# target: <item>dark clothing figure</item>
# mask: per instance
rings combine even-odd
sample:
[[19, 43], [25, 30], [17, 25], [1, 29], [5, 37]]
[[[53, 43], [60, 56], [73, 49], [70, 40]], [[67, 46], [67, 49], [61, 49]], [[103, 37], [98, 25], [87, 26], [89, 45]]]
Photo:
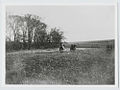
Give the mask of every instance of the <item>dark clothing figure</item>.
[[63, 52], [64, 48], [64, 47], [63, 43], [60, 43], [59, 50], [61, 52]]
[[76, 45], [74, 44], [72, 44], [70, 48], [70, 51], [75, 51], [76, 49]]

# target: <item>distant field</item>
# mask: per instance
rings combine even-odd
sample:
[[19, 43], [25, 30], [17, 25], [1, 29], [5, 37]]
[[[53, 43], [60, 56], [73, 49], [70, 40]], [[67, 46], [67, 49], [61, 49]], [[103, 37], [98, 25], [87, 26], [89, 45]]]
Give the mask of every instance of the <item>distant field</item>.
[[102, 48], [90, 48], [92, 49], [77, 50], [74, 52], [66, 51], [62, 53], [61, 53], [56, 50], [54, 50], [54, 53], [52, 50], [48, 50], [48, 52], [39, 50], [22, 51], [10, 52], [6, 54], [6, 84], [58, 84], [62, 85], [66, 84], [75, 85], [91, 84], [91, 85], [95, 84], [100, 85], [98, 84], [103, 85], [107, 84], [110, 85], [115, 83], [114, 80], [114, 50], [107, 52], [106, 49]]
[[77, 46], [77, 48], [106, 48], [107, 45], [111, 45], [114, 49], [114, 46], [115, 42], [114, 44], [115, 40], [113, 39], [111, 40], [101, 40], [97, 41], [99, 40], [95, 41], [89, 41], [75, 42], [66, 42], [64, 43], [66, 47], [70, 47], [72, 43], [73, 44], [76, 44]]

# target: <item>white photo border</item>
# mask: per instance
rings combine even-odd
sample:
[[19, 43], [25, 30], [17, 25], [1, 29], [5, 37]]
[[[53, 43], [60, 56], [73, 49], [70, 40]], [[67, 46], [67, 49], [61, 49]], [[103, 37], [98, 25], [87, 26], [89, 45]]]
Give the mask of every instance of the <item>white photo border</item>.
[[[117, 22], [118, 24], [117, 17], [118, 17], [117, 14], [117, 3], [112, 4], [108, 4], [104, 3], [106, 4], [102, 3], [104, 4], [95, 3], [91, 4], [93, 3], [71, 3], [67, 4], [63, 3], [59, 4], [60, 3], [46, 3], [40, 4], [42, 3], [35, 3], [31, 4], [27, 3], [29, 4], [23, 3], [18, 4], [10, 3], [6, 3], [2, 4], [2, 25], [1, 23], [2, 28], [1, 32], [3, 33], [1, 35], [2, 39], [2, 52], [1, 50], [2, 55], [1, 60], [2, 58], [2, 82], [1, 86], [4, 87], [118, 87], [119, 85], [119, 71], [118, 73], [119, 67], [118, 48], [118, 35], [119, 37], [118, 32], [119, 32], [118, 29]], [[38, 5], [42, 6], [43, 4], [43, 6], [48, 5], [52, 5], [50, 6], [57, 5], [63, 5], [70, 6], [74, 6], [79, 5], [77, 6], [82, 5], [114, 5], [115, 7], [115, 85], [6, 85], [5, 82], [5, 38], [6, 22], [6, 6], [10, 6], [8, 5], [13, 6], [18, 6], [16, 5], [20, 6], [24, 5], [28, 6], [33, 5]]]

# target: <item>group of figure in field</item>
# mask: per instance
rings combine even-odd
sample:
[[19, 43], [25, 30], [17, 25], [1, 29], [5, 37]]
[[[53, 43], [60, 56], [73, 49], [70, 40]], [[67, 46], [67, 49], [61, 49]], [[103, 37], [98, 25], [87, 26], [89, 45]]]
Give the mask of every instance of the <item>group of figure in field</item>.
[[[65, 50], [65, 45], [62, 43], [60, 43], [59, 47], [59, 51], [62, 52]], [[75, 51], [76, 49], [76, 45], [75, 44], [71, 44], [70, 49], [70, 51]]]

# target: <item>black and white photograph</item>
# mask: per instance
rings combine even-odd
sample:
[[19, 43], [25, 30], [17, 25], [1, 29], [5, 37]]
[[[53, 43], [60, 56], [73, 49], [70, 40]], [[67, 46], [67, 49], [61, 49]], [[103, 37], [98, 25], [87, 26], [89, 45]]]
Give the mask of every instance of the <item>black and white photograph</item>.
[[115, 11], [115, 5], [7, 5], [5, 11], [6, 22], [5, 23], [5, 49], [5, 84], [8, 85], [115, 85], [115, 55], [115, 50], [116, 45], [115, 44], [116, 36], [115, 30], [116, 32]]

